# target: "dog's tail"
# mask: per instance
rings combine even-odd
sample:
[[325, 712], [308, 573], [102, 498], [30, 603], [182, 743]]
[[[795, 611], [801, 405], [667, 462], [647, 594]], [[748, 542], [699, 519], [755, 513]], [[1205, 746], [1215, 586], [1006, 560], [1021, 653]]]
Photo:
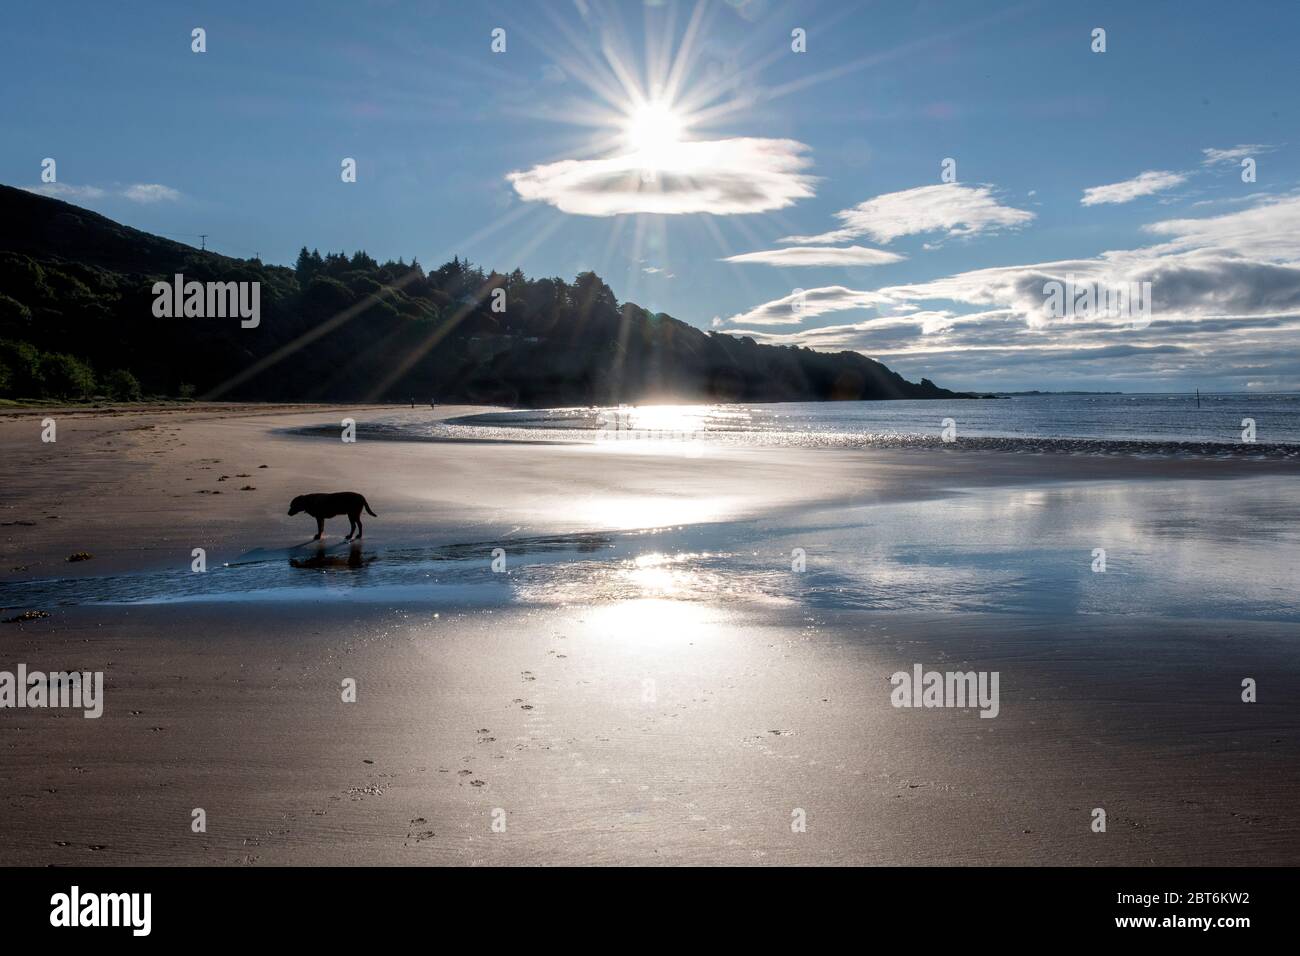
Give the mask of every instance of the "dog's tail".
[[366, 512], [370, 515], [374, 517], [379, 517], [370, 507], [363, 495], [363, 506]]

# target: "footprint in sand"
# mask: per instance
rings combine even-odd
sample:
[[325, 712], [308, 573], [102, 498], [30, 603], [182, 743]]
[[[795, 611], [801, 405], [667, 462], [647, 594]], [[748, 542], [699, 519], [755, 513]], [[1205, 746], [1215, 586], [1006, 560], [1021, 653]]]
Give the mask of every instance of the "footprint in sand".
[[[429, 830], [420, 830], [416, 833], [416, 828], [420, 825], [428, 823], [424, 817], [419, 817], [410, 821], [413, 829], [407, 833], [407, 841], [413, 840], [418, 843], [433, 839], [436, 835], [435, 831]], [[410, 846], [409, 842], [403, 846]]]

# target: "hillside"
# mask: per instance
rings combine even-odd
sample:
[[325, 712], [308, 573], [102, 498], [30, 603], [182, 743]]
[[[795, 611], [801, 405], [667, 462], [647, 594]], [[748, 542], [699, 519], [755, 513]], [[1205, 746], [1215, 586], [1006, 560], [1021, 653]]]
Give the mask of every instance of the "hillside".
[[[61, 201], [0, 185], [0, 395], [17, 398], [164, 395], [250, 400], [461, 401], [537, 406], [630, 403], [648, 399], [779, 401], [963, 397], [925, 381], [915, 384], [856, 352], [822, 353], [803, 348], [760, 345], [749, 338], [703, 331], [664, 314], [619, 301], [595, 273], [582, 273], [572, 281], [484, 271], [458, 259], [427, 272], [416, 261], [379, 263], [365, 253], [320, 255], [304, 248], [294, 269], [221, 256], [139, 231]], [[260, 282], [260, 323], [243, 329], [238, 318], [156, 318], [152, 286], [180, 272], [188, 282]]]

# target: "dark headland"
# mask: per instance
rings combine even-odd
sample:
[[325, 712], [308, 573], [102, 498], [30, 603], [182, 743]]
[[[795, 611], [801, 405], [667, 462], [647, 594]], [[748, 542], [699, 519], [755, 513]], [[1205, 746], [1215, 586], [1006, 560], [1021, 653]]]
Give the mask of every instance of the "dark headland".
[[[624, 302], [592, 271], [569, 281], [487, 271], [458, 258], [428, 271], [414, 260], [379, 263], [365, 252], [325, 254], [303, 249], [294, 268], [232, 258], [131, 228], [80, 207], [9, 186], [0, 188], [0, 397], [129, 400], [146, 395], [254, 401], [445, 401], [540, 406], [631, 403], [654, 400], [779, 402], [793, 401], [966, 398], [924, 379], [915, 384], [861, 353], [763, 345], [750, 338], [700, 330], [669, 315]], [[160, 318], [155, 315], [155, 282], [171, 283], [178, 274], [187, 282], [260, 283], [260, 317], [255, 328], [242, 327], [238, 318]]]

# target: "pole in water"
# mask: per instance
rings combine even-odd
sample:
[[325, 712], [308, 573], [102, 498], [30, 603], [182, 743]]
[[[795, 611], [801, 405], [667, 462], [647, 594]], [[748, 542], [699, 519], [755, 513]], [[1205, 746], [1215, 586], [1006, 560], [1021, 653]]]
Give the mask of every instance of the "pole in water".
[[1196, 395], [1197, 407], [1199, 410], [1200, 406], [1199, 388], [1196, 389]]

